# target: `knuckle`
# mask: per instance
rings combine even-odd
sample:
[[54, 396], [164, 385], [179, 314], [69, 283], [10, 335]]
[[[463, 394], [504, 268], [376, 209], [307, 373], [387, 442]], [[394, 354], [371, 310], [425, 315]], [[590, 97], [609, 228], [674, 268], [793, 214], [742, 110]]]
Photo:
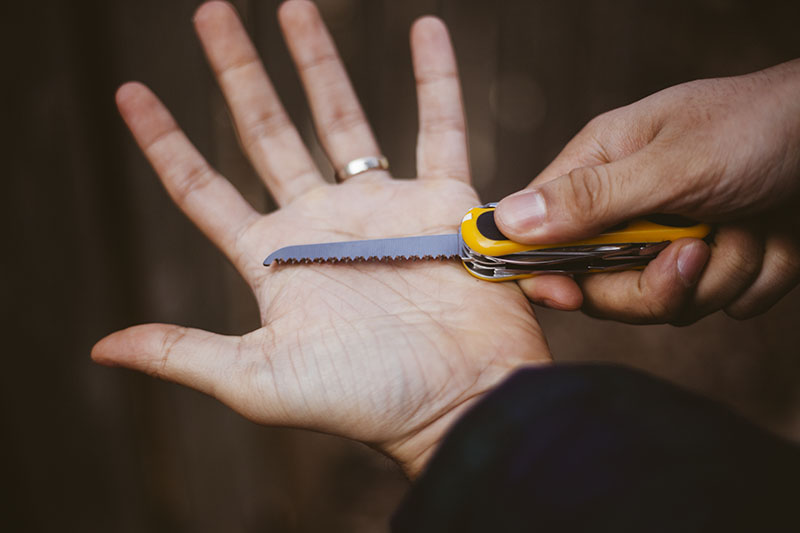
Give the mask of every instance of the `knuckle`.
[[464, 121], [459, 117], [441, 115], [443, 116], [432, 117], [421, 124], [421, 131], [426, 134], [435, 134], [455, 132], [465, 134], [465, 126]]
[[365, 122], [364, 115], [356, 108], [336, 106], [332, 111], [330, 115], [322, 125], [322, 129], [328, 134], [346, 133], [362, 126]]
[[777, 249], [770, 252], [769, 257], [765, 257], [765, 275], [764, 280], [759, 276], [754, 285], [747, 290], [744, 296], [738, 298], [724, 308], [724, 312], [733, 319], [740, 320], [750, 319], [767, 311], [787, 293], [800, 282], [800, 258], [794, 250], [786, 249]]
[[661, 296], [652, 296], [643, 298], [644, 306], [645, 316], [650, 322], [657, 323], [670, 323], [679, 320], [678, 309], [669, 298]]
[[188, 330], [183, 327], [170, 328], [163, 336], [161, 346], [159, 352], [159, 358], [157, 363], [151, 370], [151, 376], [159, 378], [165, 378], [169, 373], [169, 369], [170, 359], [176, 346], [187, 334]]
[[793, 286], [797, 284], [800, 279], [800, 250], [795, 248], [789, 249], [781, 247], [770, 251], [770, 256], [769, 260], [775, 272], [779, 282], [784, 280]]
[[583, 167], [570, 171], [567, 176], [567, 184], [569, 195], [569, 206], [574, 215], [580, 218], [592, 218], [605, 216], [608, 208], [611, 195], [607, 170], [601, 166]]
[[214, 173], [206, 163], [192, 162], [182, 165], [177, 165], [169, 179], [173, 196], [178, 204], [182, 203], [192, 194], [197, 191], [202, 189], [212, 182], [215, 177]]
[[457, 83], [458, 81], [458, 76], [456, 70], [446, 69], [429, 69], [431, 70], [418, 71], [416, 74], [416, 82], [419, 87], [434, 85], [442, 83], [446, 84]]
[[251, 145], [261, 139], [268, 137], [276, 137], [293, 127], [287, 116], [284, 113], [278, 112], [263, 111], [255, 114], [247, 120], [243, 128], [246, 133], [247, 145]]
[[728, 255], [724, 265], [726, 275], [729, 279], [731, 283], [742, 286], [748, 285], [755, 280], [761, 271], [763, 258], [763, 252], [753, 254], [754, 250], [750, 251], [736, 248], [733, 254]]
[[583, 134], [595, 134], [606, 131], [613, 120], [615, 116], [614, 110], [598, 114], [586, 124], [580, 133]]
[[231, 81], [235, 81], [237, 76], [248, 71], [261, 66], [260, 61], [256, 58], [249, 58], [244, 60], [227, 66], [219, 72], [218, 77], [222, 82]]
[[[632, 124], [625, 118], [623, 109], [615, 109], [600, 114], [591, 119], [582, 129], [577, 135], [587, 140], [591, 140], [600, 147], [604, 144], [602, 141], [618, 143], [623, 139], [623, 132], [628, 132], [631, 128], [637, 126]], [[610, 157], [607, 161], [611, 161]]]
[[299, 68], [300, 71], [307, 74], [313, 70], [329, 68], [336, 68], [339, 64], [339, 58], [336, 53], [330, 52], [332, 53], [324, 53], [316, 55], [303, 63]]
[[648, 321], [652, 323], [667, 323], [680, 322], [682, 318], [683, 300], [670, 286], [663, 285], [655, 287], [649, 284], [642, 284], [643, 277], [640, 277], [639, 293], [644, 317]]

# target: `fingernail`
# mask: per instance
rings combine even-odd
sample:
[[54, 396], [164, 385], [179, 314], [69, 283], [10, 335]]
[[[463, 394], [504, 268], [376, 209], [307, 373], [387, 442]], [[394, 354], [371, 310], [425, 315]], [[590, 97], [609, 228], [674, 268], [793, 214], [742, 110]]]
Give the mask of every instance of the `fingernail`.
[[686, 286], [690, 287], [696, 284], [707, 261], [708, 257], [708, 248], [701, 242], [693, 242], [682, 247], [678, 254], [677, 263], [677, 267], [679, 275]]
[[540, 192], [534, 190], [530, 190], [512, 195], [502, 200], [498, 206], [496, 214], [502, 223], [506, 226], [518, 232], [529, 232], [543, 225], [546, 217], [546, 207], [544, 199]]

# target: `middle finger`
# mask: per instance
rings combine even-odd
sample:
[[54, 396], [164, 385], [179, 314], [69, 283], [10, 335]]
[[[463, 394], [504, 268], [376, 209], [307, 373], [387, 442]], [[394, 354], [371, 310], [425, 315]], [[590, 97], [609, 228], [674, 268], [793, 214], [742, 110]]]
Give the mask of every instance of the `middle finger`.
[[[314, 4], [306, 0], [289, 0], [280, 7], [279, 18], [289, 49], [300, 75], [311, 109], [320, 140], [337, 172], [350, 161], [363, 157], [380, 155], [379, 148], [331, 38]], [[381, 170], [371, 170], [366, 174], [388, 177], [388, 172]]]
[[245, 151], [277, 202], [283, 206], [297, 196], [324, 183], [299, 135], [284, 110], [253, 46], [233, 8], [228, 3], [215, 1], [204, 4], [199, 8], [195, 17], [196, 28], [210, 63], [232, 112]]

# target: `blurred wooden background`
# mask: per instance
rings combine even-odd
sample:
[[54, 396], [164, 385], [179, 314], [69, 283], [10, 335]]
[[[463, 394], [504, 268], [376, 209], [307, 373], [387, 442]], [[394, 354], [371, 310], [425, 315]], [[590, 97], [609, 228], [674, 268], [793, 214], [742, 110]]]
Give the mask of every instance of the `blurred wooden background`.
[[[122, 370], [97, 367], [88, 360], [90, 346], [107, 332], [139, 322], [164, 321], [238, 334], [256, 326], [256, 305], [231, 267], [172, 205], [126, 131], [113, 106], [114, 88], [131, 78], [146, 82], [161, 96], [201, 151], [258, 207], [269, 210], [272, 204], [239, 151], [222, 101], [189, 24], [199, 0], [41, 1], [4, 5], [2, 41], [4, 108], [5, 188], [2, 305], [5, 346], [0, 377], [3, 465], [0, 529], [7, 531], [386, 531], [386, 521], [408, 485], [395, 467], [376, 454], [349, 441], [300, 431], [258, 427], [198, 393]], [[779, 1], [677, 0], [669, 2], [599, 1], [318, 0], [385, 152], [398, 176], [413, 175], [416, 110], [408, 44], [408, 27], [418, 15], [437, 13], [450, 25], [458, 55], [468, 115], [474, 180], [484, 200], [495, 200], [524, 186], [591, 117], [666, 87], [694, 78], [741, 74], [800, 56], [800, 3]], [[608, 360], [634, 365], [715, 397], [770, 429], [800, 442], [800, 293], [796, 290], [766, 315], [740, 323], [718, 313], [689, 328], [623, 326], [559, 312], [539, 311], [557, 360]], [[236, 0], [284, 102], [324, 167], [299, 86], [276, 25], [276, 0]]]

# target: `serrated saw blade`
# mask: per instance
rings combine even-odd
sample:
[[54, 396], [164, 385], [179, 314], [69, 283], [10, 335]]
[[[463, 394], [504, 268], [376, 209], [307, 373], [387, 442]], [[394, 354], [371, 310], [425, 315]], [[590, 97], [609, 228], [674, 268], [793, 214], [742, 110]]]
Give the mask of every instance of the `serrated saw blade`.
[[382, 260], [445, 259], [452, 258], [459, 258], [460, 242], [458, 234], [406, 237], [300, 245], [284, 247], [272, 253], [262, 263], [267, 266], [274, 262], [279, 264], [284, 263], [339, 262]]

